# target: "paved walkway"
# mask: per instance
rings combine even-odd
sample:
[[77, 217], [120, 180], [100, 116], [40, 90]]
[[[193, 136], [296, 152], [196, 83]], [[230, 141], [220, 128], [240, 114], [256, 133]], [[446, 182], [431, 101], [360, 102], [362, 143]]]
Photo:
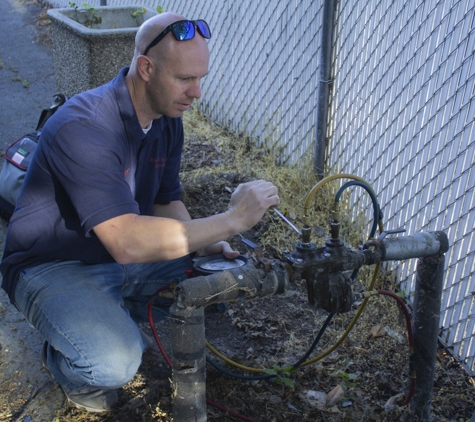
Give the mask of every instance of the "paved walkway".
[[40, 33], [37, 23], [37, 18], [41, 9], [34, 1], [16, 0], [1, 0], [0, 5], [0, 120], [0, 150], [3, 151], [6, 146], [27, 132], [35, 129], [41, 110], [52, 105], [55, 92], [53, 60], [52, 48], [33, 42]]
[[[34, 41], [41, 33], [36, 23], [41, 9], [35, 1], [11, 0], [0, 0], [0, 150], [2, 154], [8, 145], [26, 133], [34, 130], [42, 109], [48, 107], [52, 104], [55, 91], [52, 49]], [[64, 405], [64, 398], [59, 387], [41, 368], [40, 359], [41, 338], [10, 303], [4, 291], [0, 288], [0, 418], [1, 422], [18, 421], [54, 421], [55, 411]], [[0, 219], [0, 257], [3, 253], [6, 223]]]

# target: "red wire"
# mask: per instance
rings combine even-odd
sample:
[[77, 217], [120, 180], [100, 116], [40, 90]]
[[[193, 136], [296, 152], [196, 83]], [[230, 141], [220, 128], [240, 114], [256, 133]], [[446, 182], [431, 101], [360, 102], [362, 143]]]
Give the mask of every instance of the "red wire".
[[378, 294], [380, 294], [390, 296], [397, 300], [398, 302], [401, 306], [405, 316], [406, 324], [408, 335], [409, 346], [412, 347], [414, 346], [413, 340], [412, 325], [411, 327], [410, 315], [406, 305], [404, 301], [397, 295], [394, 292], [385, 290], [377, 290]]
[[[385, 290], [377, 290], [378, 294], [385, 295], [389, 296], [397, 300], [399, 304], [400, 304], [405, 316], [406, 324], [408, 335], [408, 339], [409, 345], [411, 352], [411, 358], [413, 355], [414, 342], [411, 321], [409, 312], [405, 303], [400, 297], [393, 292]], [[408, 394], [404, 403], [404, 405], [408, 405], [412, 399], [415, 391], [416, 381], [416, 376], [414, 372], [414, 376], [411, 370], [411, 382]]]
[[411, 380], [410, 388], [408, 394], [404, 403], [404, 405], [408, 405], [412, 399], [413, 396], [415, 391], [416, 383], [416, 379], [414, 376]]
[[[169, 367], [172, 367], [172, 363], [165, 351], [165, 350], [159, 338], [157, 331], [156, 331], [153, 319], [153, 304], [155, 300], [155, 296], [150, 302], [148, 305], [148, 315], [149, 323], [153, 333], [153, 335], [158, 346]], [[157, 295], [161, 292], [170, 288], [169, 287], [168, 285], [157, 290]]]
[[[151, 329], [156, 342], [162, 354], [170, 368], [172, 367], [172, 363], [165, 350], [160, 340], [157, 332], [155, 328], [153, 317], [153, 309], [152, 307], [155, 300], [155, 296], [148, 304], [148, 317]], [[255, 422], [255, 421], [237, 413], [218, 404], [208, 399], [205, 401], [210, 405], [228, 413], [242, 420], [249, 422]], [[157, 295], [161, 292], [169, 288], [169, 286], [165, 286], [157, 290]]]
[[[377, 290], [378, 294], [390, 296], [391, 297], [398, 301], [401, 306], [405, 316], [409, 345], [412, 351], [414, 345], [412, 329], [409, 312], [406, 305], [402, 299], [393, 292], [385, 290]], [[154, 325], [152, 308], [155, 298], [153, 298], [148, 305], [148, 316], [150, 325], [156, 342], [161, 352], [170, 368], [172, 367], [172, 363], [164, 349]], [[255, 422], [255, 421], [237, 413], [218, 404], [207, 398], [206, 402], [210, 405], [228, 413], [242, 420], [249, 422]], [[404, 405], [408, 405], [412, 399], [415, 391], [416, 381], [415, 376], [411, 377], [411, 382], [409, 391], [405, 401]], [[169, 286], [161, 287], [157, 292], [157, 294], [169, 288]]]
[[225, 408], [220, 405], [216, 403], [215, 403], [209, 399], [206, 399], [206, 402], [211, 405], [234, 416], [235, 416], [240, 419], [249, 422], [255, 422], [255, 421], [251, 419], [237, 413], [229, 409]]

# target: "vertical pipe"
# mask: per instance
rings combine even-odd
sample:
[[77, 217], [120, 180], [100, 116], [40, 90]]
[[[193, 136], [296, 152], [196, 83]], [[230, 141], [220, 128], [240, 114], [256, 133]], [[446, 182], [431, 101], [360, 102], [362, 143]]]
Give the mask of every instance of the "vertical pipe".
[[183, 308], [174, 303], [170, 309], [170, 327], [172, 354], [172, 377], [173, 399], [173, 421], [178, 422], [203, 422], [207, 421], [206, 408], [205, 338], [204, 319], [204, 307], [191, 307]]
[[434, 377], [439, 330], [441, 299], [445, 259], [444, 254], [418, 259], [415, 291], [413, 328], [414, 336], [414, 369], [417, 375], [415, 393], [411, 403], [411, 410], [416, 416], [418, 421], [424, 422], [430, 420], [430, 409]]
[[321, 45], [319, 59], [316, 116], [316, 136], [314, 150], [314, 172], [320, 180], [324, 176], [325, 158], [326, 142], [329, 100], [329, 94], [330, 90], [329, 85], [331, 77], [331, 65], [334, 22], [334, 0], [324, 0]]

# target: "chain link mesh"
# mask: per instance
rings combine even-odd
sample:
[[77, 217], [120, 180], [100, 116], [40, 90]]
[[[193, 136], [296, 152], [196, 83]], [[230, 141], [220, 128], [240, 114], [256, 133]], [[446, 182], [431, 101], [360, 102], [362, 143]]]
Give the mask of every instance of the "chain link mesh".
[[[383, 210], [388, 230], [403, 227], [411, 234], [420, 231], [446, 231], [451, 247], [446, 256], [446, 274], [442, 302], [440, 337], [471, 375], [475, 375], [475, 100], [475, 0], [403, 0], [392, 2], [382, 0], [352, 1], [336, 1], [332, 93], [326, 158], [328, 167], [338, 172], [354, 174], [364, 178], [374, 187]], [[211, 119], [235, 132], [246, 134], [276, 150], [287, 164], [296, 163], [311, 146], [315, 136], [315, 110], [323, 0], [258, 1], [185, 0], [137, 1], [153, 9], [158, 5], [194, 19], [203, 18], [209, 22], [213, 35], [209, 43], [211, 54], [211, 69], [203, 84], [200, 107]], [[413, 289], [416, 260], [409, 260], [396, 267], [408, 295]], [[131, 5], [131, 0], [108, 0], [108, 5]], [[354, 208], [365, 210], [364, 200], [356, 198]], [[67, 7], [69, 0], [54, 0], [53, 5]]]
[[[364, 2], [338, 2], [334, 52], [334, 82], [327, 154], [328, 163], [342, 172], [356, 174], [368, 180], [378, 194], [388, 229], [404, 228], [410, 233], [441, 230], [447, 233], [451, 247], [446, 256], [446, 272], [442, 303], [440, 339], [452, 350], [471, 375], [475, 375], [475, 167], [475, 58], [475, 1], [397, 1], [372, 0]], [[415, 259], [398, 265], [399, 274], [408, 295], [414, 288]]]

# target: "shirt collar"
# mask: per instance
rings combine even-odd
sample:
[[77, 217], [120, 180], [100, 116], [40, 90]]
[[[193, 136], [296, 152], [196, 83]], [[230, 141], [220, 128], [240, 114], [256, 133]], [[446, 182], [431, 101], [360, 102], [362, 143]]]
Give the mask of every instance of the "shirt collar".
[[154, 120], [151, 129], [145, 134], [138, 120], [126, 81], [126, 76], [129, 70], [129, 67], [124, 67], [119, 72], [116, 78], [111, 81], [114, 92], [122, 120], [124, 124], [128, 139], [142, 141], [148, 136], [154, 136], [159, 131], [161, 132], [166, 125], [168, 125], [168, 119], [165, 115], [158, 119]]

